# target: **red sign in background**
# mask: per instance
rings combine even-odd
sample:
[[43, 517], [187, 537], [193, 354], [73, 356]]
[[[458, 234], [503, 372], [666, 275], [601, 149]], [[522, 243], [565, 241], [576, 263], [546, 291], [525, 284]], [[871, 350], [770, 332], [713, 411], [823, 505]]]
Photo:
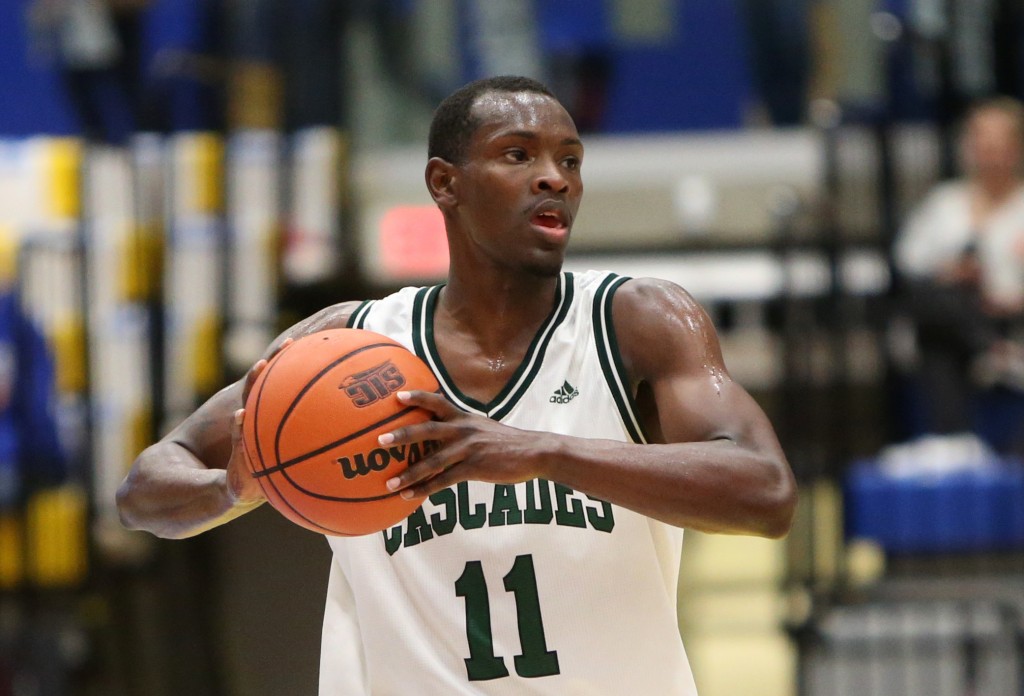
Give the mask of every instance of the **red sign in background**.
[[445, 277], [448, 270], [448, 247], [442, 214], [435, 205], [421, 206], [400, 206], [388, 210], [381, 219], [379, 233], [379, 263], [384, 275], [396, 279], [429, 279]]

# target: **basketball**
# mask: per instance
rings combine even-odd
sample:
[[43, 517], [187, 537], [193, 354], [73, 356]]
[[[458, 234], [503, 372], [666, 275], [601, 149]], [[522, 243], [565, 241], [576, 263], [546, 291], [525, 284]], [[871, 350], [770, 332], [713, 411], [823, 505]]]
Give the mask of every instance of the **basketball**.
[[243, 435], [247, 463], [272, 506], [291, 522], [320, 533], [338, 536], [366, 535], [385, 529], [406, 518], [421, 502], [405, 499], [386, 488], [385, 482], [428, 454], [431, 442], [381, 447], [377, 441], [379, 435], [399, 427], [430, 420], [430, 412], [401, 404], [394, 395], [397, 390], [438, 390], [439, 384], [425, 363], [396, 341], [380, 334], [358, 329], [329, 329], [302, 337], [275, 354], [254, 382], [246, 401]]

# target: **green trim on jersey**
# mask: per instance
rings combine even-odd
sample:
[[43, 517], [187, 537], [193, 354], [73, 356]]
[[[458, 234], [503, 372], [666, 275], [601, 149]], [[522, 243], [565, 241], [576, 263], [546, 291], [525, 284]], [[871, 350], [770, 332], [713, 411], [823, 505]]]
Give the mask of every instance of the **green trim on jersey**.
[[373, 300], [363, 300], [350, 315], [346, 324], [346, 328], [362, 329], [364, 325], [371, 308], [375, 301]]
[[413, 309], [413, 342], [416, 353], [428, 363], [438, 377], [442, 389], [451, 401], [464, 410], [500, 420], [509, 413], [527, 390], [540, 369], [548, 346], [556, 329], [565, 319], [572, 304], [574, 293], [573, 275], [569, 272], [563, 272], [559, 277], [556, 289], [556, 300], [551, 311], [536, 333], [522, 361], [505, 386], [489, 403], [483, 403], [464, 394], [458, 387], [447, 371], [441, 359], [434, 340], [434, 318], [437, 302], [442, 286], [434, 286], [417, 291]]
[[648, 443], [648, 440], [638, 415], [638, 410], [629, 385], [629, 377], [622, 360], [615, 334], [612, 316], [612, 299], [616, 290], [631, 278], [610, 273], [601, 283], [594, 296], [593, 313], [594, 334], [599, 361], [613, 398], [627, 431], [635, 443]]
[[424, 308], [428, 293], [439, 293], [443, 285], [428, 287], [419, 288], [415, 295], [412, 308], [411, 321], [411, 333], [414, 353], [430, 366], [439, 379], [440, 385], [444, 391], [444, 383], [440, 378], [442, 367], [431, 365], [423, 338], [425, 332], [425, 315]]

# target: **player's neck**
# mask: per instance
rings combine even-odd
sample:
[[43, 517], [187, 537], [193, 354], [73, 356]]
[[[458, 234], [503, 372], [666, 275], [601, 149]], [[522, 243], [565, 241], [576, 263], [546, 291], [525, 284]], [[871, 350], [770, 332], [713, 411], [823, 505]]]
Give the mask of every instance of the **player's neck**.
[[463, 393], [483, 403], [490, 403], [506, 387], [527, 354], [530, 346], [550, 313], [555, 300], [557, 277], [541, 282], [499, 284], [483, 281], [468, 285], [454, 277], [441, 293], [433, 318], [434, 340], [441, 360], [451, 378]]
[[526, 333], [531, 335], [550, 313], [553, 305], [558, 277], [545, 278], [531, 277], [520, 274], [514, 276], [465, 279], [455, 276], [451, 277], [440, 298], [437, 311], [469, 332], [475, 335], [481, 343], [500, 345], [520, 334]]

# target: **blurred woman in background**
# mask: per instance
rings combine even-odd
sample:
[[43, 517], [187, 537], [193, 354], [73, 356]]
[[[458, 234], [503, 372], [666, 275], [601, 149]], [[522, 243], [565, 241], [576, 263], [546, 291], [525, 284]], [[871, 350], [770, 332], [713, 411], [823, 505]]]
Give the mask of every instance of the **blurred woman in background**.
[[896, 241], [894, 252], [897, 271], [906, 290], [909, 311], [916, 328], [920, 379], [926, 406], [926, 429], [939, 435], [976, 429], [976, 394], [996, 386], [1024, 393], [1024, 346], [1017, 335], [1024, 311], [1024, 180], [1021, 175], [1024, 158], [1024, 105], [1012, 98], [1000, 97], [975, 104], [966, 115], [960, 145], [962, 177], [938, 185], [911, 214]]

